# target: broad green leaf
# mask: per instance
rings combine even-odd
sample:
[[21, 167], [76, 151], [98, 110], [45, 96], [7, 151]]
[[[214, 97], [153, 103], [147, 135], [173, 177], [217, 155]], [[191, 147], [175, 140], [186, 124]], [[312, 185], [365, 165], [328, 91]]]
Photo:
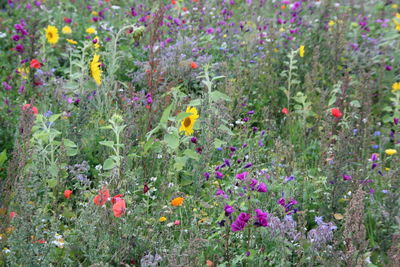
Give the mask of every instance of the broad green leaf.
[[180, 112], [176, 117], [176, 121], [179, 122], [181, 121], [187, 117], [191, 115], [192, 115], [192, 113], [184, 112]]
[[199, 99], [194, 99], [196, 100], [192, 100], [189, 104], [189, 106], [197, 106], [201, 105], [201, 100]]
[[211, 100], [215, 102], [221, 100], [230, 101], [230, 97], [225, 94], [219, 91], [214, 91], [212, 92], [211, 93]]
[[190, 158], [195, 160], [199, 160], [199, 154], [193, 150], [189, 149], [187, 149], [184, 151], [184, 155], [185, 155]]
[[108, 147], [113, 148], [114, 142], [112, 141], [102, 141], [98, 143], [100, 143], [100, 144]]
[[354, 100], [350, 102], [350, 105], [357, 108], [360, 108], [361, 106], [360, 102], [358, 100]]
[[174, 149], [178, 148], [179, 144], [179, 137], [174, 134], [167, 134], [166, 136], [165, 134], [164, 140], [171, 149], [176, 150]]
[[173, 104], [171, 103], [163, 112], [162, 116], [160, 120], [160, 123], [161, 127], [166, 128], [167, 125], [166, 125], [172, 109]]
[[5, 148], [0, 154], [0, 166], [2, 166], [5, 162], [7, 159], [7, 152]]
[[228, 134], [228, 135], [232, 135], [230, 136], [234, 135], [232, 131], [226, 126], [222, 124], [221, 124], [218, 129]]
[[53, 178], [54, 179], [47, 179], [47, 185], [51, 188], [52, 188], [56, 187], [58, 182], [57, 183], [57, 179]]
[[219, 139], [215, 139], [214, 142], [214, 147], [217, 148], [218, 148], [223, 146], [227, 143]]
[[67, 156], [71, 156], [69, 157], [77, 155], [78, 151], [78, 149], [74, 148], [67, 148], [66, 151]]
[[63, 139], [64, 146], [67, 147], [72, 148], [76, 148], [77, 146], [74, 142], [68, 139]]
[[109, 158], [105, 160], [103, 165], [103, 169], [105, 170], [109, 170], [113, 169], [116, 165], [116, 162], [110, 158]]
[[51, 115], [49, 119], [50, 122], [54, 122], [62, 115], [60, 114], [53, 114], [55, 115]]

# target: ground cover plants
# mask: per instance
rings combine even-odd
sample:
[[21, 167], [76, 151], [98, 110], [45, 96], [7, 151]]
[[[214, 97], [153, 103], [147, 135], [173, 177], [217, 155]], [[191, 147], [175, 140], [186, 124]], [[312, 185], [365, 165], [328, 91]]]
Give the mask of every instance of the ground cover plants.
[[400, 259], [400, 68], [400, 2], [388, 0], [208, 0], [9, 0], [0, 2], [0, 263], [4, 266], [376, 266], [397, 266]]

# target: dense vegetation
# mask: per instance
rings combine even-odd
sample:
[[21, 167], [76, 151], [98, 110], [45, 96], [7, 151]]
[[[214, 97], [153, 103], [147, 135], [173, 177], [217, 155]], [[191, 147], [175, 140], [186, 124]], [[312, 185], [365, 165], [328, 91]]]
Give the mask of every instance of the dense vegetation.
[[390, 0], [208, 0], [53, 0], [7, 0], [0, 4], [0, 265], [11, 266], [397, 266], [400, 259], [400, 144], [400, 4]]

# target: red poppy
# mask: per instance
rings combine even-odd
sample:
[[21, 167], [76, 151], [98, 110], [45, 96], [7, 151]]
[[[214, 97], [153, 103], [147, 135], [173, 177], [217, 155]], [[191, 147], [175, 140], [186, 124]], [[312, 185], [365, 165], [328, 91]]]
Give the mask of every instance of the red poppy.
[[17, 215], [17, 213], [13, 211], [14, 212], [10, 212], [9, 217], [11, 220]]
[[99, 193], [93, 200], [95, 205], [99, 206], [103, 206], [108, 200], [108, 199], [110, 196], [109, 192], [107, 188], [103, 187], [99, 192]]
[[34, 106], [30, 107], [32, 106], [29, 104], [24, 104], [22, 107], [22, 109], [23, 111], [30, 110], [32, 114], [33, 113], [35, 115], [39, 114], [38, 113], [38, 109]]
[[113, 197], [112, 197], [111, 201], [113, 205], [114, 204], [119, 200], [123, 198], [122, 197], [125, 195], [121, 194], [119, 194]]
[[342, 117], [343, 114], [342, 113], [340, 110], [341, 109], [333, 108], [331, 109], [331, 113], [334, 117], [338, 118]]
[[33, 68], [40, 69], [42, 65], [38, 60], [34, 59], [32, 59], [30, 63], [30, 67]]
[[280, 111], [284, 114], [288, 114], [289, 112], [290, 111], [286, 108], [284, 108]]
[[64, 197], [68, 199], [69, 199], [73, 191], [71, 190], [65, 190], [64, 193]]
[[198, 68], [198, 64], [194, 62], [191, 62], [191, 68], [193, 69], [197, 69]]
[[171, 0], [171, 4], [174, 5], [176, 4], [176, 1], [175, 0]]
[[121, 199], [116, 200], [118, 201], [113, 205], [113, 212], [115, 217], [120, 217], [125, 214], [126, 210], [126, 205], [125, 200]]
[[182, 11], [186, 12], [188, 10], [186, 9], [188, 8], [184, 7], [183, 6]]

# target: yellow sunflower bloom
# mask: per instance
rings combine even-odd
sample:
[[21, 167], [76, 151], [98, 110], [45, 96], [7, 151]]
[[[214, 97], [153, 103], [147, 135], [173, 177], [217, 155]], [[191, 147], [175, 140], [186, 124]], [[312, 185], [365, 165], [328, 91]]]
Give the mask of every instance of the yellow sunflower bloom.
[[394, 93], [398, 91], [400, 91], [400, 82], [397, 82], [393, 84], [392, 87], [392, 92]]
[[193, 134], [193, 127], [196, 121], [199, 117], [197, 109], [194, 107], [192, 107], [188, 106], [186, 110], [187, 113], [191, 113], [191, 115], [183, 119], [181, 123], [181, 127], [179, 128], [179, 132], [185, 132], [185, 135], [189, 136], [189, 135]]
[[300, 57], [304, 57], [305, 50], [305, 46], [303, 45], [301, 45], [299, 49], [299, 55]]
[[99, 60], [100, 56], [96, 54], [95, 54], [90, 64], [90, 69], [92, 78], [94, 79], [97, 85], [100, 85], [101, 83], [101, 75], [102, 71], [100, 68], [100, 64]]
[[90, 34], [94, 34], [96, 32], [95, 28], [91, 27], [90, 27], [86, 29], [86, 33]]
[[45, 33], [47, 41], [51, 44], [56, 44], [58, 41], [59, 37], [58, 33], [58, 29], [54, 26], [49, 25], [45, 30]]
[[72, 33], [72, 29], [68, 26], [64, 26], [62, 29], [62, 33], [65, 34], [71, 34]]
[[67, 42], [71, 44], [76, 45], [78, 42], [72, 39], [66, 39]]

